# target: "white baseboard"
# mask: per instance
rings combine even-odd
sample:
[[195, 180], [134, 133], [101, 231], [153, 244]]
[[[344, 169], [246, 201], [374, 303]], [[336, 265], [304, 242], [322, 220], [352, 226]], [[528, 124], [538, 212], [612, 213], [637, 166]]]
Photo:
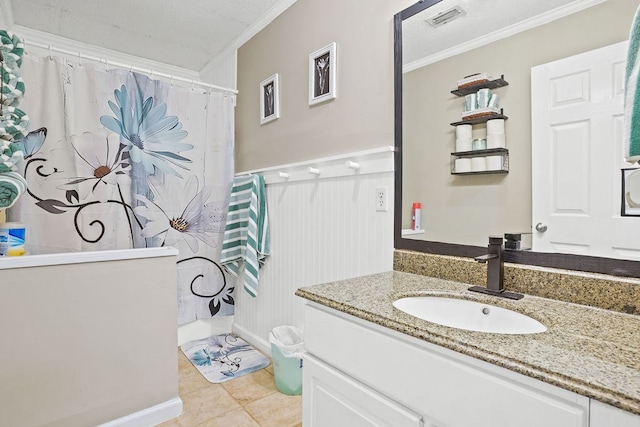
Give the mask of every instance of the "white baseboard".
[[252, 345], [261, 352], [267, 356], [271, 357], [271, 344], [267, 341], [244, 328], [235, 324], [233, 326], [233, 333], [234, 333]]
[[223, 316], [221, 317], [215, 317], [207, 319], [199, 319], [190, 323], [182, 325], [178, 327], [178, 345], [180, 346], [185, 343], [206, 338], [225, 333], [230, 333], [232, 329], [233, 316]]
[[149, 427], [157, 425], [177, 417], [183, 413], [183, 401], [178, 397], [154, 406], [100, 425], [99, 427]]

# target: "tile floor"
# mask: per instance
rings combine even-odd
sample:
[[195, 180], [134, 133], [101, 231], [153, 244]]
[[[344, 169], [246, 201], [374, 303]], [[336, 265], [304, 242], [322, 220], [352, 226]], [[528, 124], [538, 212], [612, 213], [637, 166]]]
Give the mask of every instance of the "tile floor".
[[183, 413], [180, 417], [161, 424], [162, 427], [302, 427], [302, 403], [301, 396], [289, 396], [281, 393], [275, 388], [272, 363], [266, 368], [220, 384], [210, 383], [204, 378], [178, 348], [179, 382], [179, 395], [183, 402]]

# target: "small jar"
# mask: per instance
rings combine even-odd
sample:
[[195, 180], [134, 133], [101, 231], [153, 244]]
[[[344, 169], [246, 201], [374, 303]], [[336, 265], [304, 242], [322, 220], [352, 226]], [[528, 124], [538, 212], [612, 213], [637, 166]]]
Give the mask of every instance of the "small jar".
[[472, 150], [485, 150], [487, 147], [487, 143], [486, 139], [474, 139], [472, 142]]

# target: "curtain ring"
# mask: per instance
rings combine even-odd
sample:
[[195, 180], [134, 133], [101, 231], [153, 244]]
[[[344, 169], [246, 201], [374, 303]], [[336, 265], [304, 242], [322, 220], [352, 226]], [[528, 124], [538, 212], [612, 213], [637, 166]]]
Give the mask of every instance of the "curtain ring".
[[174, 75], [172, 74], [171, 73], [170, 80], [170, 85], [173, 86]]
[[105, 58], [105, 71], [109, 71], [109, 68], [108, 59]]
[[154, 71], [152, 68], [150, 71], [150, 77], [152, 80], [154, 75]]
[[52, 53], [52, 48], [50, 43], [48, 46], [49, 55], [49, 59], [52, 60], [53, 60]]
[[191, 84], [191, 89], [193, 92], [194, 88], [194, 80], [192, 77]]

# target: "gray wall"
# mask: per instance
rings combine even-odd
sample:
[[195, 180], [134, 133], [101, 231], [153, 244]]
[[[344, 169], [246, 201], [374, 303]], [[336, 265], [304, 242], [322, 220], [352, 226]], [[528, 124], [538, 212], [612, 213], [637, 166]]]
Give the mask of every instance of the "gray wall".
[[[238, 50], [238, 85], [239, 93], [236, 114], [236, 171], [243, 171], [385, 146], [393, 145], [393, 15], [414, 2], [405, 0], [391, 2], [384, 0], [299, 0]], [[337, 99], [313, 106], [308, 106], [308, 55], [332, 42], [337, 42]], [[280, 118], [261, 126], [259, 120], [259, 83], [276, 72], [280, 78]]]
[[[497, 42], [430, 65], [405, 74], [404, 126], [403, 229], [410, 226], [411, 202], [422, 201], [422, 223], [427, 240], [461, 243], [483, 246], [487, 244], [487, 235], [531, 230], [531, 95], [530, 72], [531, 67], [626, 40], [636, 8], [640, 2], [636, 0], [611, 0], [575, 14]], [[455, 151], [455, 128], [449, 124], [458, 121], [465, 101], [449, 91], [456, 88], [456, 80], [475, 72], [487, 72], [497, 78], [503, 73], [510, 86], [497, 89], [505, 115], [509, 117], [505, 124], [507, 146], [510, 156], [510, 172], [505, 175], [480, 175], [458, 176], [450, 174], [450, 153]]]

